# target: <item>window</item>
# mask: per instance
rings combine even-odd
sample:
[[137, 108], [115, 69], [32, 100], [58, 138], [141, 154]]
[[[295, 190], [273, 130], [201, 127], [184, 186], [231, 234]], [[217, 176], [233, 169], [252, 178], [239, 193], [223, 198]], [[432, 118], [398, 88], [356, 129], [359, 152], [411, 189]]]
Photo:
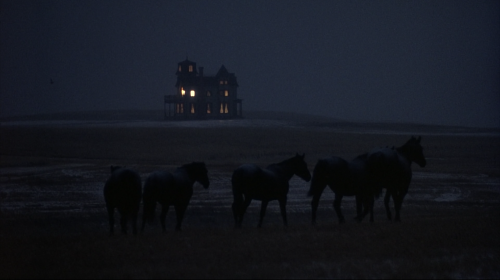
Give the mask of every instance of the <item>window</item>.
[[185, 89], [184, 91], [183, 87], [181, 87], [181, 95], [184, 96], [185, 94]]
[[210, 97], [211, 96], [211, 92], [209, 91], [207, 91], [207, 97]]
[[176, 110], [177, 108], [177, 113], [182, 113], [180, 114], [184, 113], [183, 106], [183, 104], [182, 103], [178, 103], [176, 107], [177, 107]]
[[178, 70], [180, 73], [182, 68], [180, 64]]
[[191, 105], [191, 113], [194, 114], [195, 112], [195, 107], [193, 103]]
[[220, 114], [227, 114], [228, 112], [228, 104], [226, 103], [221, 103], [220, 106]]
[[225, 79], [224, 84], [226, 84], [227, 86], [228, 82], [227, 79], [226, 81]]
[[211, 114], [211, 103], [207, 103], [207, 114]]
[[195, 96], [195, 91], [193, 90], [190, 91], [190, 96], [193, 97]]
[[189, 65], [189, 72], [193, 72], [193, 66], [191, 65]]
[[220, 85], [221, 85], [225, 82], [223, 80], [220, 80]]
[[229, 96], [229, 94], [228, 90], [225, 90], [224, 92], [224, 96], [227, 96], [225, 97]]

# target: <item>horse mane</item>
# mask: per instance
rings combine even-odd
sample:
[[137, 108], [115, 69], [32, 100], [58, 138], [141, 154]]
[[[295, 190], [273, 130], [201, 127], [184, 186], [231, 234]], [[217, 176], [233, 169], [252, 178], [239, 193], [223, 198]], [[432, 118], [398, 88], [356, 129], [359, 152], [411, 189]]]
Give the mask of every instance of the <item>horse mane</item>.
[[399, 153], [406, 156], [407, 155], [408, 155], [411, 149], [415, 144], [416, 143], [418, 144], [420, 141], [420, 136], [419, 139], [418, 139], [413, 136], [406, 142], [406, 143], [401, 146], [396, 148], [395, 150]]
[[276, 163], [269, 164], [266, 168], [268, 169], [273, 167], [276, 166], [281, 166], [286, 165], [292, 162], [298, 157], [301, 157], [297, 154], [296, 156], [286, 159], [280, 162]]
[[359, 159], [366, 159], [368, 156], [368, 152], [365, 153], [360, 155], [359, 155], [354, 158], [354, 160]]

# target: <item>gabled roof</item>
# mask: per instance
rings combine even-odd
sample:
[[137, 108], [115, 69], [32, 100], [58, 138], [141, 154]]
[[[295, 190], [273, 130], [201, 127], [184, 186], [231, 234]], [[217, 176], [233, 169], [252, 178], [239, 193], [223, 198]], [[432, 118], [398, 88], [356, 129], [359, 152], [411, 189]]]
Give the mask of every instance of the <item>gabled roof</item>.
[[234, 73], [229, 73], [229, 72], [224, 65], [222, 65], [217, 73], [215, 77], [218, 79], [221, 77], [226, 77], [230, 85], [234, 85], [238, 86], [236, 79], [236, 77]]
[[216, 75], [216, 77], [220, 77], [220, 76], [229, 74], [228, 70], [226, 69], [224, 65], [222, 65], [218, 71]]

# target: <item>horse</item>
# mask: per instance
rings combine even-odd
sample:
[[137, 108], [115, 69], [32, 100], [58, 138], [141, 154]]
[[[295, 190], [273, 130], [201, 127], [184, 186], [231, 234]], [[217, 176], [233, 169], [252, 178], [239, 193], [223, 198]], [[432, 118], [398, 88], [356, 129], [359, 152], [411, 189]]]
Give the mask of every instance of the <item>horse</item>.
[[115, 166], [111, 166], [111, 174], [105, 184], [103, 191], [107, 209], [110, 229], [110, 234], [114, 234], [114, 210], [116, 207], [120, 215], [121, 230], [125, 235], [127, 232], [127, 223], [130, 218], [132, 222], [133, 234], [137, 235], [137, 225], [136, 227], [138, 213], [140, 206], [142, 189], [141, 178], [138, 173], [132, 170]]
[[[400, 221], [400, 211], [404, 198], [408, 191], [412, 176], [411, 163], [415, 162], [422, 168], [426, 166], [426, 161], [421, 144], [421, 137], [416, 138], [412, 136], [404, 145], [396, 148], [381, 148], [372, 150], [367, 156], [367, 178], [369, 186], [373, 196], [379, 197], [384, 187], [386, 191], [384, 203], [388, 219], [392, 221], [392, 216], [389, 205], [391, 195], [393, 199], [395, 210], [395, 221]], [[365, 216], [366, 211], [361, 215]]]
[[284, 225], [287, 226], [286, 208], [287, 196], [289, 189], [289, 181], [294, 174], [309, 183], [311, 175], [304, 160], [305, 154], [301, 155], [297, 154], [293, 157], [278, 163], [272, 164], [263, 169], [254, 164], [243, 164], [233, 171], [231, 182], [234, 201], [232, 205], [232, 209], [235, 221], [235, 227], [241, 227], [241, 225], [245, 211], [253, 199], [261, 201], [260, 219], [258, 225], [259, 229], [262, 225], [262, 222], [269, 202], [273, 200], [278, 200]]
[[312, 209], [312, 223], [316, 224], [316, 213], [320, 198], [325, 188], [329, 186], [334, 193], [335, 197], [333, 205], [337, 215], [340, 224], [345, 223], [345, 219], [341, 210], [341, 204], [343, 196], [355, 196], [356, 200], [357, 220], [360, 216], [363, 208], [369, 209], [371, 200], [364, 189], [366, 186], [366, 181], [363, 175], [365, 170], [367, 153], [358, 156], [350, 162], [340, 157], [332, 157], [318, 160], [313, 172], [310, 188], [308, 192], [308, 196], [314, 196], [311, 203]]
[[149, 175], [144, 185], [143, 202], [143, 219], [141, 231], [144, 231], [145, 223], [153, 221], [157, 202], [162, 205], [162, 210], [160, 216], [161, 225], [164, 233], [166, 231], [165, 222], [169, 207], [173, 205], [176, 212], [176, 231], [180, 230], [184, 215], [190, 200], [193, 193], [193, 186], [195, 182], [199, 182], [206, 190], [209, 186], [209, 180], [207, 174], [208, 172], [204, 162], [191, 162], [193, 163], [183, 165], [179, 167], [172, 173], [165, 171], [156, 171]]

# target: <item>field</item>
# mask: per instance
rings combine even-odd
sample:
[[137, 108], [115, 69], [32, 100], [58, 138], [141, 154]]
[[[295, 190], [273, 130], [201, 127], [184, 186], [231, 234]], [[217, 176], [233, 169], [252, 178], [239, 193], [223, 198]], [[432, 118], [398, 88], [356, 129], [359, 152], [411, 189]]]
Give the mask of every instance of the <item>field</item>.
[[[253, 116], [243, 120], [174, 122], [151, 119], [90, 118], [22, 120], [2, 121], [0, 127], [0, 278], [301, 278], [500, 278], [500, 130], [382, 123], [352, 123], [293, 115]], [[251, 202], [241, 229], [235, 229], [231, 209], [232, 198], [230, 183], [231, 172], [242, 163], [255, 163], [263, 167], [303, 153], [311, 171], [318, 159], [334, 155], [350, 159], [375, 147], [403, 145], [413, 135], [421, 135], [427, 164], [424, 169], [413, 163], [413, 180], [403, 205], [400, 224], [386, 220], [382, 199], [375, 201], [375, 222], [355, 222], [354, 198], [345, 198], [342, 206], [347, 223], [339, 225], [332, 206], [334, 194], [328, 188], [321, 199], [316, 226], [311, 224], [310, 198], [306, 195], [309, 185], [297, 177], [291, 178], [288, 202], [289, 226], [284, 228], [276, 201], [270, 203], [261, 229], [257, 228], [260, 201]], [[107, 216], [102, 191], [111, 165], [123, 165], [139, 171], [143, 180], [153, 171], [163, 169], [169, 170], [191, 161], [204, 161], [209, 171], [210, 187], [207, 191], [197, 183], [180, 232], [175, 232], [175, 214], [172, 208], [167, 217], [167, 233], [162, 233], [158, 220], [137, 236], [117, 234], [109, 237]]]

